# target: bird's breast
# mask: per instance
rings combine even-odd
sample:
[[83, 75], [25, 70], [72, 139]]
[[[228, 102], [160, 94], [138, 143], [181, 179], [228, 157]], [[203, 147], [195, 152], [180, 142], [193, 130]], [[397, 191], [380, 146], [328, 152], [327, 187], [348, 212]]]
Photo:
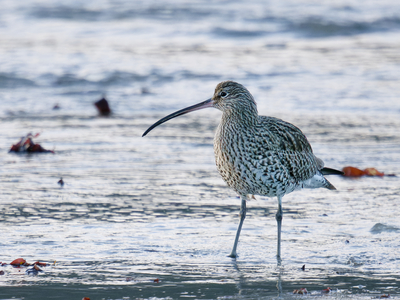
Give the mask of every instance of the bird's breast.
[[214, 149], [216, 165], [219, 172], [224, 181], [234, 190], [240, 195], [255, 194], [265, 194], [265, 186], [262, 180], [265, 172], [265, 166], [260, 165], [258, 161], [258, 157], [253, 157], [252, 153], [254, 152], [247, 137], [248, 136], [244, 130], [238, 126], [225, 126], [223, 127], [220, 125], [217, 130], [214, 141]]
[[226, 183], [239, 194], [247, 194], [248, 187], [243, 180], [240, 166], [243, 164], [243, 152], [241, 149], [241, 139], [239, 134], [235, 130], [235, 129], [228, 126], [223, 126], [220, 124], [217, 130], [214, 140], [214, 150], [216, 165], [221, 176]]
[[214, 141], [214, 149], [216, 165], [219, 172], [225, 182], [240, 195], [252, 194], [256, 195], [273, 196], [280, 194], [285, 194], [294, 190], [297, 184], [288, 171], [288, 168], [282, 164], [283, 154], [278, 151], [271, 150], [265, 142], [258, 140], [257, 135], [248, 128], [241, 128], [238, 126], [221, 126], [221, 123], [217, 130]]

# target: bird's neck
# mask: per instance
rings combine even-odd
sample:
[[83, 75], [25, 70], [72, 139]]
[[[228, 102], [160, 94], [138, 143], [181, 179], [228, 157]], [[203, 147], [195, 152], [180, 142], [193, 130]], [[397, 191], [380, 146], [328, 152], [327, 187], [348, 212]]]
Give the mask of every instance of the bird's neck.
[[229, 125], [227, 124], [232, 124], [248, 126], [256, 125], [258, 122], [258, 113], [256, 108], [250, 110], [249, 109], [243, 110], [228, 110], [223, 112], [222, 119], [222, 123], [225, 123], [225, 126]]

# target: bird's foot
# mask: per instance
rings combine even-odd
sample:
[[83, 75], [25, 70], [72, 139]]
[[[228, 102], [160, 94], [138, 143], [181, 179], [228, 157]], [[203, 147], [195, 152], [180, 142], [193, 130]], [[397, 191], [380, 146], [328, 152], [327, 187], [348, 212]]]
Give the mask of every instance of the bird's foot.
[[229, 255], [227, 256], [230, 257], [234, 259], [235, 259], [239, 256], [235, 253], [233, 252]]
[[277, 255], [277, 265], [279, 268], [282, 264], [282, 260], [280, 256], [281, 255]]

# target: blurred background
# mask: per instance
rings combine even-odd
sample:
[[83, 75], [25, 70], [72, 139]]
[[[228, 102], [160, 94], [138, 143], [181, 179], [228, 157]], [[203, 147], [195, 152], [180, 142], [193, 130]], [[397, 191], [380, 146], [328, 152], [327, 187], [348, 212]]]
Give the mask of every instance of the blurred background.
[[[200, 299], [297, 297], [292, 290], [305, 288], [318, 298], [324, 288], [333, 288], [328, 296], [367, 299], [399, 295], [399, 181], [397, 176], [348, 178], [330, 177], [338, 191], [306, 190], [287, 195], [283, 202], [282, 268], [276, 267], [276, 200], [260, 197], [249, 203], [236, 261], [228, 258], [236, 231], [240, 202], [219, 176], [214, 163], [213, 136], [221, 115], [218, 110], [199, 111], [166, 123], [142, 139], [141, 134], [158, 119], [174, 111], [210, 98], [219, 81], [233, 80], [244, 84], [256, 99], [260, 114], [281, 118], [300, 127], [326, 166], [339, 169], [349, 165], [361, 168], [373, 167], [386, 174], [400, 174], [400, 2], [385, 0], [315, 1], [311, 0], [143, 1], [61, 1], [37, 0], [18, 1], [0, 0], [0, 232], [0, 261], [8, 264], [0, 267], [0, 299], [43, 299], [43, 291], [50, 298], [133, 299], [193, 297]], [[27, 133], [39, 134], [33, 141], [54, 153], [7, 153]], [[26, 275], [25, 269], [11, 267], [9, 263], [20, 256], [30, 262], [41, 261], [51, 264], [36, 276]], [[103, 97], [108, 100], [112, 113], [108, 116], [100, 116], [93, 103]], [[57, 184], [62, 177], [65, 185]]]

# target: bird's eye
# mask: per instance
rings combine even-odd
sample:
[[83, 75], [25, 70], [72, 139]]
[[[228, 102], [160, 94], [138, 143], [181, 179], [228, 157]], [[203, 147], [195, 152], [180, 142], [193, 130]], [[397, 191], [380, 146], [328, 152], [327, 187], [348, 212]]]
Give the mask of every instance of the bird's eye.
[[226, 92], [222, 91], [220, 94], [221, 97], [226, 97], [228, 94]]

